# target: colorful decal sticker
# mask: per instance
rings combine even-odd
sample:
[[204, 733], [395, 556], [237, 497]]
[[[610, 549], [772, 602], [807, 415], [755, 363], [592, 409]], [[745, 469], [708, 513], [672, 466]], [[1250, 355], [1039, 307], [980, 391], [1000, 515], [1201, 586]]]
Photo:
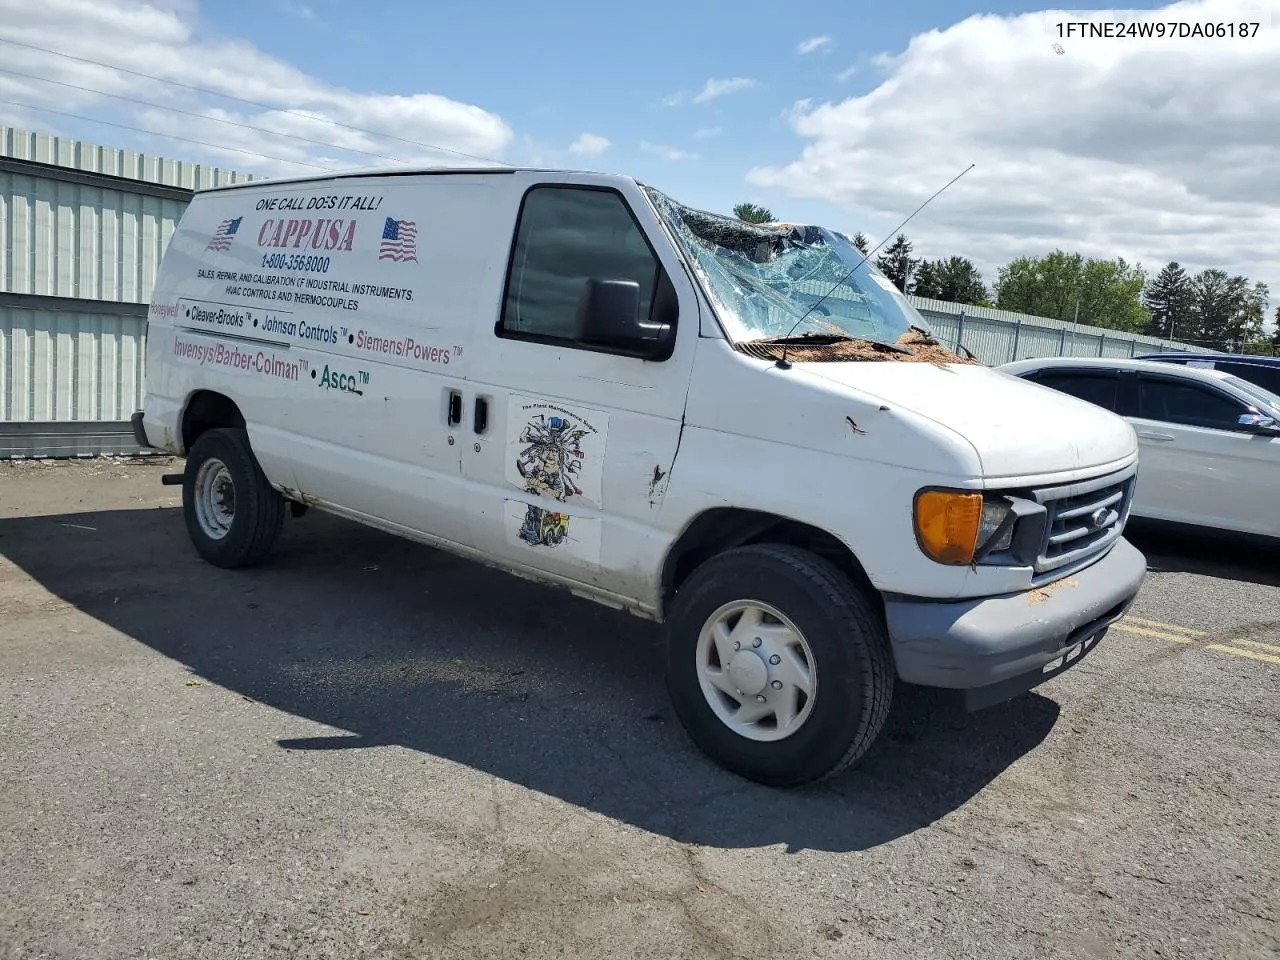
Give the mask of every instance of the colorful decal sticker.
[[227, 252], [242, 222], [243, 216], [232, 219], [228, 219], [221, 222], [211, 238], [206, 248], [207, 251]]
[[[385, 301], [414, 301], [413, 286], [332, 278], [329, 274], [379, 262], [398, 265], [407, 284], [411, 284], [416, 274], [402, 265], [418, 263], [417, 220], [381, 216], [382, 194], [329, 195], [290, 195], [259, 198], [252, 213], [222, 220], [212, 233], [207, 250], [228, 253], [235, 237], [243, 237], [242, 246], [256, 244], [259, 260], [238, 270], [197, 268], [196, 277], [219, 284], [221, 295], [239, 301], [255, 301], [263, 306], [298, 304], [348, 312], [360, 311], [364, 305], [380, 311]], [[355, 340], [355, 330], [345, 335], [350, 345]]]
[[607, 416], [514, 396], [510, 401], [507, 470], [508, 482], [527, 493], [565, 503], [579, 503], [602, 508], [603, 461], [607, 438]]
[[596, 565], [600, 564], [602, 522], [599, 518], [570, 514], [562, 510], [539, 507], [517, 500], [506, 500], [506, 526], [509, 543], [531, 549], [551, 549], [555, 555], [571, 560]]
[[398, 220], [388, 217], [385, 221], [377, 259], [401, 262], [417, 262], [416, 247], [416, 222], [406, 220]]

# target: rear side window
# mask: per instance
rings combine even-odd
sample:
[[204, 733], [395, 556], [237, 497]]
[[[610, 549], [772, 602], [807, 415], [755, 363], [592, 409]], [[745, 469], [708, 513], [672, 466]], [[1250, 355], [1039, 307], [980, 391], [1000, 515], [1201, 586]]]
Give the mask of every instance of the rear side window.
[[634, 280], [640, 286], [640, 317], [650, 317], [660, 265], [623, 198], [614, 191], [576, 187], [546, 186], [531, 189], [524, 199], [512, 257], [498, 333], [550, 340], [568, 340], [573, 334], [576, 311], [585, 283], [590, 279]]
[[1218, 369], [1255, 384], [1273, 393], [1280, 394], [1280, 366], [1274, 367], [1269, 366], [1227, 362], [1218, 362], [1216, 365]]
[[1145, 419], [1198, 427], [1229, 430], [1239, 430], [1238, 417], [1247, 411], [1241, 404], [1217, 392], [1197, 384], [1156, 379], [1142, 378], [1138, 388], [1138, 416]]
[[1035, 382], [1113, 411], [1117, 409], [1118, 378], [1112, 374], [1103, 373], [1047, 372], [1039, 375]]

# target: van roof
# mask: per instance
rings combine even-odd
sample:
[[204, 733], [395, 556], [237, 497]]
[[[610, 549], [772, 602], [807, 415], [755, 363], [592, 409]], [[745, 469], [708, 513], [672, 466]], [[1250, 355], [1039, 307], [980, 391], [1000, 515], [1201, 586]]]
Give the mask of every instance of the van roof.
[[339, 180], [433, 175], [508, 175], [519, 173], [579, 174], [623, 181], [635, 182], [634, 178], [623, 175], [565, 168], [533, 167], [496, 165], [488, 166], [473, 165], [469, 166], [384, 166], [360, 168], [313, 174], [251, 180], [219, 185], [195, 191], [199, 193], [207, 193], [295, 184], [323, 183]]

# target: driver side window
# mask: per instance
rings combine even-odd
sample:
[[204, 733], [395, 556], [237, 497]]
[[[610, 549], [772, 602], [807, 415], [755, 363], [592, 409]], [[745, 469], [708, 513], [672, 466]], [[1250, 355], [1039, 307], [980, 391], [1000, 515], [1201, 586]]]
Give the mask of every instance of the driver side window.
[[1197, 384], [1144, 377], [1139, 383], [1138, 404], [1140, 418], [1196, 427], [1235, 431], [1239, 430], [1238, 417], [1247, 411], [1242, 405], [1231, 399]]
[[524, 198], [507, 280], [502, 315], [496, 331], [498, 335], [571, 344], [579, 298], [587, 280], [631, 280], [640, 284], [640, 319], [650, 319], [661, 266], [621, 195], [611, 190], [568, 186], [544, 186], [532, 188]]

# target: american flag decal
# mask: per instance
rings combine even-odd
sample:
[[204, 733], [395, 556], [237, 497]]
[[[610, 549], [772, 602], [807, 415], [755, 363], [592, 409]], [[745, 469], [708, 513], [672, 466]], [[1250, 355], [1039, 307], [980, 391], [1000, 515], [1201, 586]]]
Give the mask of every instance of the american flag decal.
[[389, 260], [401, 262], [417, 262], [416, 251], [416, 222], [386, 218], [378, 256], [378, 260]]
[[224, 220], [217, 229], [208, 245], [207, 250], [224, 252], [229, 249], [232, 239], [235, 235], [244, 217], [239, 217], [234, 219]]

